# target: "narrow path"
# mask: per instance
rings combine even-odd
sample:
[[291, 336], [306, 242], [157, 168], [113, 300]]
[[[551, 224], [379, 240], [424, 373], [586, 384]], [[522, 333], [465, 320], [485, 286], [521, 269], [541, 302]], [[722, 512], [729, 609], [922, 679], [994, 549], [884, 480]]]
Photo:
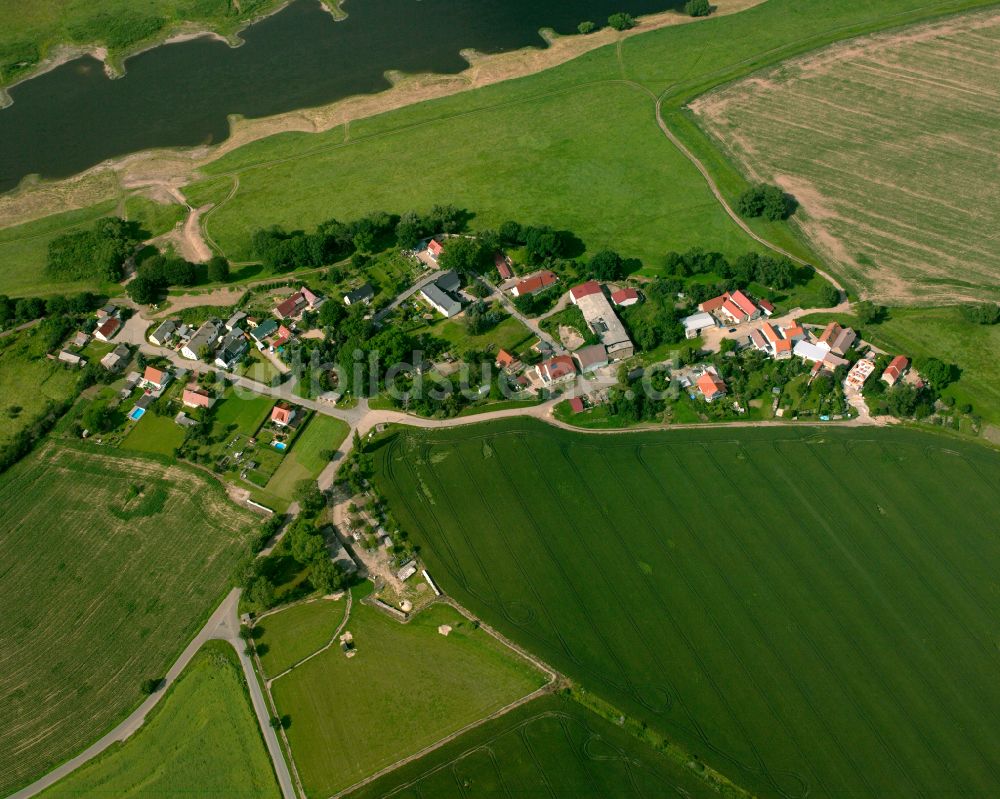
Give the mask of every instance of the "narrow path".
[[226, 597], [167, 672], [160, 688], [146, 699], [139, 707], [113, 729], [78, 755], [62, 764], [35, 782], [11, 795], [8, 799], [28, 799], [53, 785], [115, 744], [125, 741], [142, 727], [148, 715], [167, 693], [167, 689], [174, 683], [203, 645], [210, 640], [223, 640], [231, 644], [238, 654], [248, 685], [253, 706], [259, 722], [285, 799], [297, 799], [283, 755], [273, 730], [270, 726], [266, 707], [249, 658], [245, 653], [239, 634], [238, 608], [240, 589], [233, 589]]
[[670, 129], [663, 118], [662, 113], [663, 96], [656, 98], [655, 107], [656, 120], [660, 129], [667, 138], [696, 168], [704, 178], [710, 190], [727, 214], [741, 229], [744, 233], [762, 245], [800, 265], [809, 266], [828, 281], [844, 295], [845, 290], [842, 284], [832, 275], [764, 238], [751, 229], [742, 217], [734, 211], [719, 189], [717, 183], [704, 165]]

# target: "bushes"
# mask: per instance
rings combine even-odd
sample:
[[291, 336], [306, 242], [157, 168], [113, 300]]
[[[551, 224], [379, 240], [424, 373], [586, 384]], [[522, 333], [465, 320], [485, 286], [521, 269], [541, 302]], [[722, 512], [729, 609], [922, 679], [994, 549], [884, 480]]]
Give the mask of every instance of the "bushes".
[[577, 30], [579, 34], [584, 35], [590, 34], [596, 30], [596, 26], [594, 22], [590, 21], [584, 21], [578, 24]]
[[961, 307], [961, 312], [964, 319], [971, 323], [983, 325], [993, 325], [1000, 321], [1000, 305], [993, 302], [987, 302], [983, 303], [978, 303], [966, 304]]
[[114, 282], [122, 279], [124, 261], [135, 249], [139, 241], [139, 228], [137, 222], [129, 222], [117, 217], [99, 219], [92, 230], [65, 234], [54, 239], [49, 244], [46, 274], [55, 279], [64, 281], [91, 279]]
[[687, 0], [684, 7], [685, 13], [693, 17], [704, 17], [710, 14], [712, 9], [709, 0]]
[[608, 19], [608, 25], [612, 28], [618, 31], [622, 31], [633, 28], [636, 22], [632, 15], [624, 12], [611, 14]]
[[796, 201], [779, 187], [766, 184], [758, 184], [748, 188], [737, 200], [737, 212], [742, 216], [749, 218], [763, 217], [768, 220], [775, 221], [785, 219], [792, 215], [796, 207]]

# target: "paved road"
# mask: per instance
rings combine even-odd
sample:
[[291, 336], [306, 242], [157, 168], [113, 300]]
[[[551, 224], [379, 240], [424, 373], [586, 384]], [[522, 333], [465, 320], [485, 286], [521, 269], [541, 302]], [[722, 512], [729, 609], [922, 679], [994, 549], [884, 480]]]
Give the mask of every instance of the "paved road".
[[223, 640], [229, 642], [237, 651], [249, 686], [254, 708], [261, 726], [285, 799], [296, 799], [286, 764], [275, 734], [269, 723], [270, 716], [267, 710], [249, 658], [243, 652], [245, 646], [239, 636], [238, 606], [240, 589], [233, 589], [167, 672], [161, 689], [151, 695], [132, 713], [112, 730], [74, 758], [64, 763], [35, 782], [11, 795], [10, 799], [27, 799], [48, 788], [115, 744], [126, 740], [142, 727], [149, 713], [167, 693], [167, 688], [174, 683], [202, 646], [209, 640]]

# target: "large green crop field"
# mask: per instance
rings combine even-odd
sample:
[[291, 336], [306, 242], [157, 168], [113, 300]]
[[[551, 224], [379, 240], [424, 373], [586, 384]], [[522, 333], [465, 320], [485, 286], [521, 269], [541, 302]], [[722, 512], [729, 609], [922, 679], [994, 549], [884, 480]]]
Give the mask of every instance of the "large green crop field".
[[691, 770], [681, 767], [622, 730], [572, 701], [556, 696], [546, 696], [531, 702], [464, 735], [437, 750], [350, 794], [355, 799], [392, 796], [403, 799], [499, 796], [534, 797], [616, 797], [620, 799], [662, 799], [666, 797], [719, 797], [717, 793], [705, 785]]
[[280, 791], [252, 709], [239, 662], [228, 643], [212, 641], [197, 654], [144, 725], [131, 739], [113, 748], [40, 795], [45, 799], [100, 796], [121, 799], [200, 797], [238, 797], [248, 799], [280, 797]]
[[991, 450], [905, 429], [724, 429], [646, 434], [587, 435], [548, 428], [537, 422], [518, 420], [480, 427], [438, 431], [403, 430], [384, 439], [377, 450], [378, 482], [403, 528], [410, 531], [438, 584], [475, 613], [626, 713], [660, 731], [737, 782], [768, 797], [988, 795], [998, 790], [1000, 686], [995, 678], [1000, 542], [996, 536], [1000, 495], [1000, 456]]
[[716, 141], [751, 173], [794, 193], [802, 203], [801, 223], [822, 253], [858, 288], [880, 300], [933, 302], [964, 298], [1000, 298], [1000, 239], [990, 233], [1000, 226], [1000, 207], [996, 200], [996, 153], [1000, 147], [1000, 108], [994, 92], [1000, 80], [1000, 14], [996, 9], [890, 33], [849, 41], [781, 65], [699, 99], [694, 105], [699, 120], [711, 131]]
[[0, 477], [0, 595], [5, 619], [0, 637], [0, 714], [6, 721], [0, 735], [0, 794], [32, 780], [97, 739], [142, 700], [141, 681], [162, 676], [226, 591], [229, 574], [244, 545], [253, 517], [228, 502], [221, 489], [195, 471], [153, 462], [50, 444]]
[[[356, 599], [345, 629], [353, 635], [357, 655], [347, 659], [338, 643], [272, 682], [271, 691], [279, 714], [291, 719], [286, 735], [307, 796], [323, 799], [430, 745], [535, 690], [545, 682], [542, 673], [447, 605], [433, 605], [403, 624]], [[266, 617], [261, 641], [271, 652], [280, 653], [282, 614]], [[439, 624], [453, 628], [447, 636], [439, 634]], [[329, 628], [324, 619], [317, 618], [324, 631]], [[289, 621], [301, 629], [299, 617]]]

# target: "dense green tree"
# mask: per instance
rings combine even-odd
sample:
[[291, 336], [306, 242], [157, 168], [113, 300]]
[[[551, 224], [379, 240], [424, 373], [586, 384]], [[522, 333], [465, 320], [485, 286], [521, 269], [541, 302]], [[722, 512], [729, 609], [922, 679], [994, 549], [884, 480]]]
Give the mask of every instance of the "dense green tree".
[[819, 295], [819, 302], [822, 307], [835, 307], [840, 301], [840, 291], [831, 284], [826, 283], [820, 288]]
[[737, 210], [740, 215], [748, 218], [761, 217], [774, 221], [785, 219], [793, 213], [795, 206], [794, 200], [788, 197], [780, 187], [766, 184], [757, 184], [747, 189], [737, 200]]
[[687, 0], [684, 7], [685, 13], [693, 17], [704, 17], [710, 14], [712, 9], [709, 0]]
[[636, 23], [635, 19], [630, 13], [620, 12], [609, 16], [608, 21], [608, 25], [614, 29], [619, 31], [623, 31], [634, 27]]
[[130, 281], [126, 288], [126, 292], [133, 301], [140, 304], [148, 304], [156, 301], [159, 296], [161, 289], [160, 283], [147, 275], [139, 273]]
[[439, 258], [439, 264], [444, 269], [455, 270], [464, 274], [481, 274], [492, 265], [492, 250], [483, 245], [477, 238], [463, 237], [451, 237], [445, 242], [443, 251]]
[[582, 21], [577, 27], [578, 33], [582, 35], [586, 35], [591, 33], [596, 30], [596, 26], [594, 22], [590, 21]]
[[610, 250], [604, 250], [595, 254], [590, 260], [588, 266], [590, 274], [595, 278], [602, 281], [610, 281], [623, 279], [625, 271], [623, 260], [619, 254]]
[[956, 380], [958, 376], [958, 369], [953, 365], [945, 363], [934, 357], [928, 357], [916, 362], [917, 369], [921, 377], [936, 390], [940, 391]]
[[344, 588], [347, 582], [346, 574], [340, 564], [332, 562], [329, 557], [320, 557], [311, 562], [309, 569], [309, 580], [314, 588], [324, 594], [329, 594]]
[[215, 255], [207, 262], [206, 269], [206, 275], [209, 282], [224, 282], [228, 280], [230, 275], [230, 265], [227, 259], [219, 255]]

